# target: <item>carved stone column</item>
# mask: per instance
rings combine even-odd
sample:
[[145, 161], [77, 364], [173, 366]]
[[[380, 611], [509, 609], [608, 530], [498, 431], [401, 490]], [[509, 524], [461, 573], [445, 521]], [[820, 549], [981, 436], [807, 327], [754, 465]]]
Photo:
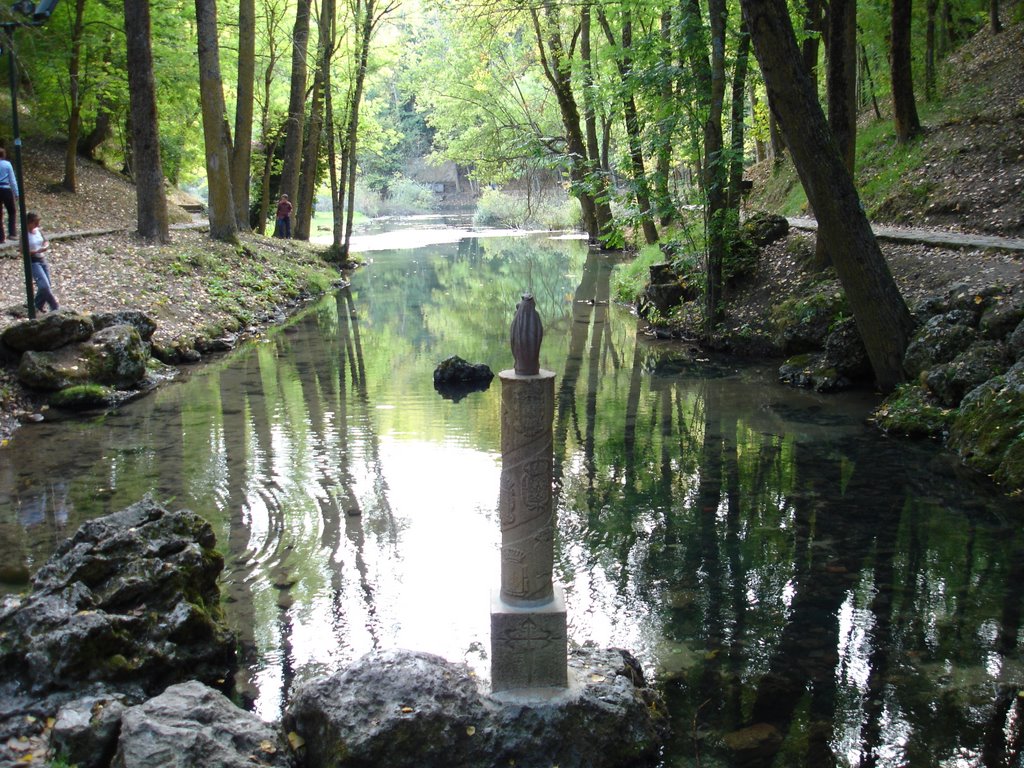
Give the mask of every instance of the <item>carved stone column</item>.
[[531, 295], [524, 295], [512, 327], [512, 347], [517, 367], [499, 373], [502, 389], [501, 426], [502, 467], [499, 506], [501, 530], [501, 589], [491, 596], [491, 666], [493, 691], [567, 686], [567, 638], [564, 596], [552, 580], [555, 521], [552, 500], [554, 388], [555, 373], [539, 368], [537, 362], [542, 331]]

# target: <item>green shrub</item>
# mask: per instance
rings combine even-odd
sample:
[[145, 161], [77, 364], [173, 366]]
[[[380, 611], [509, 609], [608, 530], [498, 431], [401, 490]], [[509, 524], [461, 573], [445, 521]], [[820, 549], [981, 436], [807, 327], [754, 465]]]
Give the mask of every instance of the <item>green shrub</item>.
[[545, 195], [528, 197], [518, 193], [506, 192], [494, 189], [486, 189], [478, 200], [474, 218], [474, 225], [485, 227], [520, 229], [564, 230], [578, 228], [581, 220], [581, 209], [578, 201], [566, 195]]
[[667, 259], [658, 244], [646, 246], [639, 251], [632, 262], [616, 267], [612, 276], [612, 293], [616, 301], [628, 304], [633, 304], [643, 291], [649, 280], [649, 268], [653, 264], [665, 261]]
[[428, 213], [436, 208], [437, 200], [432, 190], [421, 184], [403, 176], [396, 176], [389, 186], [389, 195], [382, 202], [381, 215], [410, 215]]

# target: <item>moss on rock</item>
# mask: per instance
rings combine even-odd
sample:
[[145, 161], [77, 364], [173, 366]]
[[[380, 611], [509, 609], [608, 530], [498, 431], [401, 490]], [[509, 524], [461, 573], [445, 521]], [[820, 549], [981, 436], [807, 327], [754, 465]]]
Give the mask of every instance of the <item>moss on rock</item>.
[[871, 415], [871, 420], [887, 433], [916, 437], [941, 438], [948, 430], [953, 417], [953, 411], [936, 403], [922, 386], [907, 384], [899, 387], [882, 402]]
[[964, 399], [950, 429], [949, 445], [969, 465], [992, 476], [1012, 492], [1019, 492], [1024, 486], [1024, 447], [1020, 444], [1024, 436], [1024, 363], [1017, 363], [1003, 375], [995, 377], [970, 392]]

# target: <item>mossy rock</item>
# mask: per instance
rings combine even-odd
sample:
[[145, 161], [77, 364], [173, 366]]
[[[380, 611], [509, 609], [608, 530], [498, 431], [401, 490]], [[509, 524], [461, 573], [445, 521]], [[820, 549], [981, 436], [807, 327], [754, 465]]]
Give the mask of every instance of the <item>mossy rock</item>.
[[936, 403], [922, 386], [907, 384], [899, 387], [882, 402], [871, 415], [871, 420], [887, 433], [915, 437], [941, 438], [948, 430], [953, 418], [953, 411]]
[[1024, 488], [1024, 448], [1020, 445], [1024, 436], [1024, 363], [1017, 363], [1003, 375], [995, 377], [973, 390], [964, 398], [951, 426], [948, 444], [969, 465], [992, 476], [1005, 487], [1015, 492]]
[[748, 241], [756, 248], [762, 248], [788, 235], [790, 227], [787, 219], [783, 216], [762, 211], [756, 211], [746, 218], [741, 227], [741, 233], [744, 240]]
[[942, 404], [948, 407], [957, 407], [966, 393], [983, 383], [1002, 373], [1006, 370], [1009, 355], [1005, 345], [999, 342], [981, 341], [972, 345], [947, 364], [940, 365], [920, 375], [927, 387]]
[[823, 291], [792, 298], [780, 303], [773, 308], [771, 315], [771, 324], [774, 330], [774, 342], [787, 354], [797, 354], [824, 349], [827, 337], [832, 327], [844, 314], [848, 314], [845, 297], [840, 291]]
[[51, 406], [68, 410], [86, 410], [109, 407], [116, 401], [116, 391], [109, 387], [96, 384], [82, 384], [68, 387], [57, 392], [50, 396], [49, 402]]

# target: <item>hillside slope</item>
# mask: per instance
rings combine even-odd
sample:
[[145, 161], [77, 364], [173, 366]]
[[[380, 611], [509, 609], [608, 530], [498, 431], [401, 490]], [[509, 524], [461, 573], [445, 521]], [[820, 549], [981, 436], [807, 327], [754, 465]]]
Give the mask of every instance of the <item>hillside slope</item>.
[[[880, 102], [884, 119], [877, 121], [872, 109], [862, 115], [858, 135], [857, 184], [866, 210], [874, 223], [913, 226], [1014, 237], [1024, 236], [1024, 42], [1024, 23], [1016, 22], [995, 36], [985, 27], [964, 44], [943, 66], [945, 85], [937, 103], [918, 102], [923, 128], [922, 136], [903, 148], [895, 144], [888, 103]], [[769, 160], [750, 170], [755, 186], [749, 201], [750, 207], [792, 214], [806, 213], [806, 202], [792, 166], [786, 161], [775, 168]]]

